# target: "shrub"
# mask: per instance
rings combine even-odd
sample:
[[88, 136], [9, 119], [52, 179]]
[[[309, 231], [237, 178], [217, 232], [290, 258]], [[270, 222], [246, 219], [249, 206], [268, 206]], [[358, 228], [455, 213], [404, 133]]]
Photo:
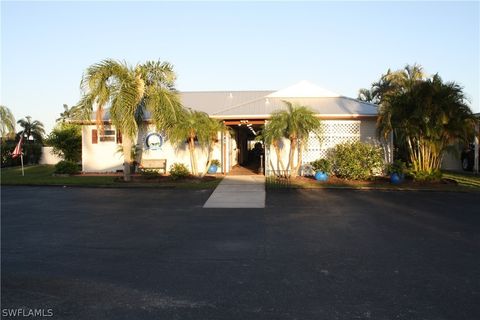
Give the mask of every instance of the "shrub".
[[[21, 164], [21, 160], [19, 156], [15, 159], [12, 159], [11, 155], [16, 146], [19, 141], [11, 140], [1, 140], [1, 166], [3, 167], [16, 166]], [[42, 154], [42, 144], [28, 141], [23, 143], [22, 144], [22, 151], [24, 155], [23, 158], [24, 164], [37, 164], [39, 161]]]
[[158, 177], [162, 175], [156, 170], [152, 169], [143, 169], [141, 170], [140, 171], [141, 175], [148, 179], [153, 179]]
[[17, 143], [15, 140], [6, 140], [2, 139], [1, 142], [1, 167], [3, 167], [16, 166], [21, 164], [20, 159], [20, 157], [16, 158], [17, 159], [12, 159], [11, 155], [13, 150], [14, 150]]
[[47, 144], [53, 147], [53, 153], [63, 158], [68, 161], [77, 162], [81, 161], [82, 145], [82, 139], [81, 130], [78, 125], [74, 125], [64, 124], [64, 125], [57, 127], [52, 131], [47, 140]]
[[408, 170], [408, 175], [412, 177], [415, 181], [426, 182], [430, 182], [437, 181], [441, 180], [442, 176], [442, 172], [439, 170], [424, 171], [420, 171]]
[[318, 159], [314, 161], [310, 163], [310, 164], [315, 172], [320, 171], [326, 173], [330, 173], [332, 168], [332, 166], [331, 162], [327, 159]]
[[211, 165], [216, 165], [214, 166], [220, 167], [220, 161], [215, 159], [211, 161]]
[[35, 142], [31, 143], [29, 142], [23, 144], [22, 147], [24, 155], [24, 163], [33, 164], [38, 164], [39, 161], [42, 155], [42, 146], [44, 146], [40, 143]]
[[401, 175], [405, 174], [406, 166], [404, 162], [400, 160], [397, 160], [387, 166], [387, 172], [390, 176], [391, 175], [395, 173]]
[[338, 145], [331, 149], [328, 155], [328, 159], [331, 161], [335, 175], [341, 178], [356, 180], [360, 180], [371, 179], [373, 176], [382, 172], [383, 164], [384, 162], [382, 149], [370, 144], [359, 142], [346, 142]]
[[170, 168], [169, 172], [172, 179], [175, 180], [185, 178], [189, 176], [191, 174], [190, 173], [188, 169], [184, 164], [180, 163], [174, 163]]
[[75, 174], [79, 172], [80, 172], [80, 167], [77, 163], [70, 161], [62, 160], [55, 165], [55, 173], [58, 174]]

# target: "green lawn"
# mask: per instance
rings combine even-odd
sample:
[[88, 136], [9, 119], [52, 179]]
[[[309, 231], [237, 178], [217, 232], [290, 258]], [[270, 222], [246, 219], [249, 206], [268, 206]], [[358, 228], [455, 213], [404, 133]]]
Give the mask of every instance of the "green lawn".
[[160, 187], [173, 188], [200, 189], [206, 189], [215, 188], [222, 179], [217, 179], [209, 181], [187, 181], [163, 182], [159, 183], [155, 182], [136, 182], [126, 183], [118, 180], [118, 177], [112, 176], [81, 176], [81, 175], [62, 177], [63, 176], [53, 176], [54, 170], [54, 165], [36, 165], [25, 167], [25, 177], [21, 173], [21, 167], [5, 168], [1, 168], [1, 185], [59, 185], [78, 186], [133, 187], [151, 187], [156, 188]]
[[461, 186], [476, 188], [480, 189], [480, 175], [477, 175], [465, 173], [449, 172], [444, 172], [443, 175], [444, 178], [455, 180]]
[[53, 176], [54, 169], [54, 165], [38, 165], [34, 166], [27, 166], [24, 168], [25, 172], [25, 176], [22, 176], [21, 171], [21, 167], [1, 168], [1, 184], [4, 185], [113, 185], [115, 177], [101, 176], [92, 176], [88, 177], [80, 176], [71, 176], [65, 177]]

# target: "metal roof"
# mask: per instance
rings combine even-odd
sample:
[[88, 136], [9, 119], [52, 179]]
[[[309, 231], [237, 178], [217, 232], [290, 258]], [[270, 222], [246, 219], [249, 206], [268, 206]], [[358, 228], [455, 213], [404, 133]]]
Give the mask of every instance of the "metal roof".
[[[378, 113], [378, 106], [373, 104], [342, 96], [317, 86], [306, 81], [303, 81], [290, 87], [277, 91], [268, 90], [260, 91], [201, 91], [179, 92], [180, 99], [184, 107], [204, 112], [213, 117], [221, 119], [246, 118], [268, 118], [274, 111], [286, 109], [286, 104], [282, 101], [288, 101], [292, 103], [309, 107], [318, 115], [326, 117], [375, 117]], [[109, 114], [107, 109], [103, 118], [105, 121], [109, 121]], [[148, 111], [145, 115], [146, 119], [149, 119]]]
[[288, 101], [296, 104], [310, 107], [317, 114], [324, 116], [337, 116], [341, 117], [364, 116], [376, 116], [378, 113], [378, 107], [373, 104], [342, 96], [304, 80], [286, 88], [276, 91], [242, 91], [230, 92], [226, 91], [220, 92], [181, 92], [181, 100], [184, 106], [197, 110], [205, 112], [212, 116], [219, 118], [226, 117], [231, 118], [236, 117], [243, 118], [248, 117], [265, 118], [275, 111], [286, 109], [286, 104], [282, 101]]
[[234, 107], [235, 106], [250, 102], [266, 96], [275, 91], [199, 91], [197, 92], [180, 92], [180, 98], [183, 105], [185, 107], [200, 111], [206, 112], [208, 114], [214, 114], [221, 110]]
[[278, 110], [285, 110], [286, 106], [285, 101], [311, 108], [316, 114], [328, 116], [375, 116], [379, 113], [376, 105], [345, 97], [332, 97], [310, 98], [270, 98], [264, 97], [259, 99], [219, 111], [211, 115], [220, 118], [223, 116], [237, 116], [241, 117], [252, 116], [267, 116]]

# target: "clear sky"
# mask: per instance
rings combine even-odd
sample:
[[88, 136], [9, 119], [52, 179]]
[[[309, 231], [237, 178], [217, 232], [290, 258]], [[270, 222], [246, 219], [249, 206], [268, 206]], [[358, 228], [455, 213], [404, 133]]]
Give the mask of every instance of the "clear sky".
[[469, 97], [473, 110], [479, 113], [480, 33], [480, 2], [253, 2], [248, 3], [192, 2], [179, 3], [163, 2], [1, 2], [1, 104], [9, 107], [17, 119], [29, 115], [43, 122], [50, 131], [64, 104], [75, 105], [80, 97], [79, 83], [83, 72], [88, 66], [105, 58], [121, 59], [133, 64], [153, 59], [161, 59], [172, 63], [178, 76], [177, 86], [178, 90], [216, 90], [281, 89], [302, 80], [307, 80], [346, 96], [356, 97], [359, 88], [367, 87], [389, 68], [398, 69], [409, 63], [420, 63], [428, 73], [439, 73], [445, 80], [459, 82]]

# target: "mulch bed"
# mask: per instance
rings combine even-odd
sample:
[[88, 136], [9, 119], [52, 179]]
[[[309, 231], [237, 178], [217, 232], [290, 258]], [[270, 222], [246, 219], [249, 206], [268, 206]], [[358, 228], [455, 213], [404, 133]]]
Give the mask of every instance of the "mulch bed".
[[324, 182], [317, 181], [314, 177], [303, 177], [302, 176], [291, 179], [288, 183], [290, 187], [295, 187], [306, 188], [313, 187], [311, 188], [320, 187], [342, 187], [365, 188], [398, 188], [429, 189], [443, 189], [446, 187], [454, 187], [458, 185], [457, 181], [450, 179], [442, 179], [438, 181], [420, 182], [407, 178], [401, 184], [391, 184], [389, 177], [376, 177], [371, 180], [350, 180], [339, 178], [335, 176], [329, 176], [328, 181]]

